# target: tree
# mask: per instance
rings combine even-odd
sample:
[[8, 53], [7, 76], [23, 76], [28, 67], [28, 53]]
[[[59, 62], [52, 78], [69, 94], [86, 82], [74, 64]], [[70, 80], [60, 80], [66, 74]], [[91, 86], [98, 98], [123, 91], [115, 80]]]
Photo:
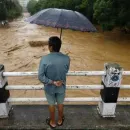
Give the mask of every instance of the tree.
[[27, 9], [29, 13], [30, 12], [31, 15], [35, 13], [36, 12], [36, 8], [35, 7], [37, 3], [37, 1], [35, 0], [30, 0], [27, 5]]
[[73, 10], [77, 10], [76, 6], [77, 7], [80, 3], [81, 5], [82, 0], [39, 0], [36, 5], [35, 7], [37, 11], [42, 10], [40, 9], [53, 8], [61, 8]]
[[79, 8], [79, 11], [83, 13], [90, 21], [94, 21], [93, 16], [94, 11], [93, 7], [96, 1], [97, 0], [82, 0], [82, 3], [80, 4], [78, 8]]
[[100, 24], [102, 26], [103, 30], [111, 30], [115, 27], [119, 26], [121, 28], [128, 28], [126, 29], [130, 30], [130, 7], [129, 9], [130, 5], [130, 1], [128, 0], [97, 0], [94, 6], [94, 17], [97, 21], [99, 25]]
[[7, 10], [5, 2], [5, 0], [0, 0], [0, 21], [6, 20], [7, 18]]
[[118, 14], [117, 25], [127, 31], [127, 30], [130, 31], [130, 1], [128, 0], [119, 0], [117, 1], [118, 5], [118, 12], [117, 16]]
[[7, 15], [8, 19], [13, 19], [19, 17], [22, 13], [22, 8], [19, 3], [18, 0], [5, 0], [5, 5], [7, 9]]
[[116, 24], [116, 18], [115, 20], [116, 13], [116, 9], [114, 7], [114, 0], [97, 0], [94, 6], [94, 17], [101, 26], [102, 26], [103, 30], [112, 30], [113, 28]]

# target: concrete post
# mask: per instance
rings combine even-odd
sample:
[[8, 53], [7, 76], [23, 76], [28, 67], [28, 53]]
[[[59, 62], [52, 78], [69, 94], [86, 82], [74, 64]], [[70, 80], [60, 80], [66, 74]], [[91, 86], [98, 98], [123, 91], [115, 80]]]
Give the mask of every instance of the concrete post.
[[122, 78], [122, 74], [123, 70], [118, 64], [114, 63], [106, 63], [105, 66], [106, 75], [102, 77], [102, 84], [104, 87], [104, 89], [101, 89], [100, 93], [102, 101], [100, 103], [99, 101], [98, 108], [99, 114], [103, 117], [115, 117], [115, 112], [118, 96], [120, 88]]
[[8, 117], [9, 112], [11, 107], [10, 106], [8, 102], [7, 103], [7, 99], [8, 99], [10, 95], [8, 90], [5, 90], [5, 88], [8, 84], [7, 79], [6, 77], [2, 77], [4, 76], [2, 75], [4, 71], [4, 65], [1, 65], [0, 63], [0, 118], [4, 118]]

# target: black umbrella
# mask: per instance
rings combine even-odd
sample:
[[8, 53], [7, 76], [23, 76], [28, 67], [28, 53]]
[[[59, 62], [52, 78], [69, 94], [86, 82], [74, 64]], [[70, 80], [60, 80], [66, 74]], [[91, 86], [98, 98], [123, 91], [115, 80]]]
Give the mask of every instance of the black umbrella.
[[52, 8], [50, 8], [42, 10], [30, 17], [25, 20], [33, 24], [48, 26], [56, 28], [61, 28], [61, 32], [60, 37], [61, 38], [62, 33], [62, 29], [69, 29], [76, 30], [84, 32], [94, 32], [98, 31], [96, 29], [92, 24], [85, 16], [78, 12], [70, 10], [62, 9]]

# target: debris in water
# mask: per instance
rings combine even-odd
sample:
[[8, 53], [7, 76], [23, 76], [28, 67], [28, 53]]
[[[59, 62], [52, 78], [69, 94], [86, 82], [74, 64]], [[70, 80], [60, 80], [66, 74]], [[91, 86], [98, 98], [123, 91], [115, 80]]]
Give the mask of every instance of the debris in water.
[[29, 45], [32, 47], [39, 47], [43, 46], [48, 45], [48, 42], [46, 41], [29, 41]]

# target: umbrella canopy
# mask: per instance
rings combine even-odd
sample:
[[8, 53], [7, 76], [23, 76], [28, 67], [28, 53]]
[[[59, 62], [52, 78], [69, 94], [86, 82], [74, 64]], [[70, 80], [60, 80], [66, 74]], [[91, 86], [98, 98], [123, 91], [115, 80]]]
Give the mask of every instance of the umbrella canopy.
[[[95, 27], [92, 24], [85, 16], [78, 12], [70, 10], [62, 9], [53, 8], [50, 8], [42, 10], [41, 11], [26, 19], [26, 21], [27, 21], [33, 24], [41, 25], [57, 28], [65, 29], [69, 29], [81, 31], [86, 32], [95, 32], [97, 31]], [[62, 34], [62, 29], [61, 32]]]

